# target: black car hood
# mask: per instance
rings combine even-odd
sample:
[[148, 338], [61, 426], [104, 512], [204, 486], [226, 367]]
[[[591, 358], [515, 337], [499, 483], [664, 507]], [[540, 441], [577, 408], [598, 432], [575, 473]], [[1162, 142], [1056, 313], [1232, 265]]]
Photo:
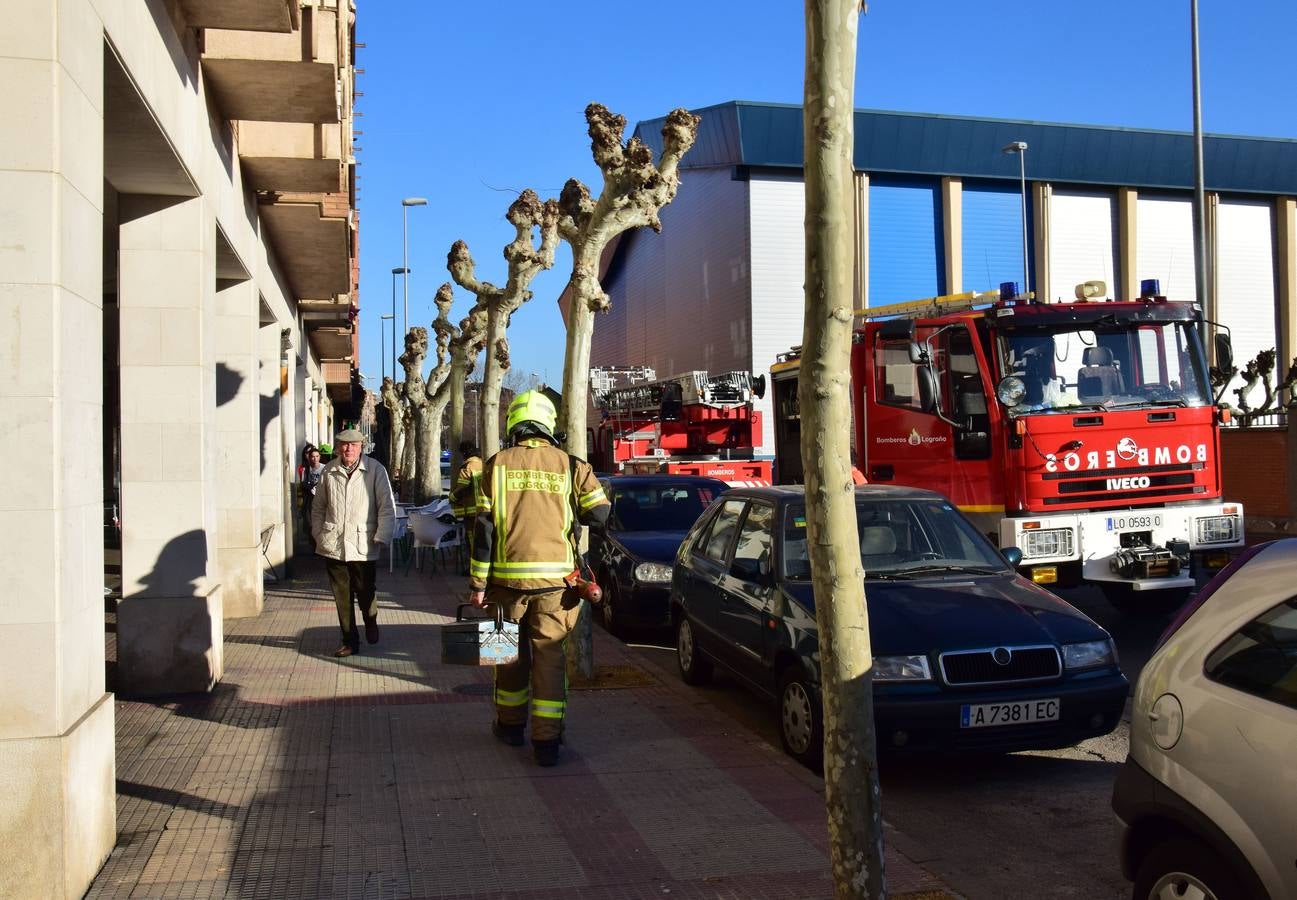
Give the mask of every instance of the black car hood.
[[632, 556], [641, 561], [669, 563], [673, 562], [677, 551], [685, 536], [686, 531], [637, 531], [609, 533], [609, 537], [624, 548]]
[[[1078, 610], [1047, 591], [1019, 577], [1008, 575], [932, 577], [918, 581], [868, 581], [866, 587], [873, 655], [924, 653], [935, 650], [964, 649], [1010, 645], [1066, 643], [1107, 639], [1107, 633]], [[810, 584], [785, 583], [784, 590], [801, 605], [814, 609]]]

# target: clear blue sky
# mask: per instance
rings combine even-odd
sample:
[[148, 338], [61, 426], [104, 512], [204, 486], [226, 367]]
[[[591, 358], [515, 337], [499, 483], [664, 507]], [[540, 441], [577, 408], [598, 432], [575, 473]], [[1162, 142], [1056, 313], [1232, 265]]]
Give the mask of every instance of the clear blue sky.
[[[432, 294], [447, 277], [445, 255], [456, 238], [467, 240], [483, 280], [504, 281], [503, 247], [513, 236], [503, 214], [517, 191], [531, 186], [543, 197], [556, 196], [567, 177], [579, 177], [597, 193], [600, 183], [585, 133], [584, 106], [596, 100], [628, 117], [628, 128], [680, 106], [698, 108], [734, 99], [800, 104], [803, 78], [803, 7], [796, 0], [651, 4], [554, 0], [549, 3], [362, 0], [358, 4], [358, 76], [360, 207], [362, 372], [376, 379], [380, 372], [379, 315], [391, 308], [392, 268], [402, 264], [401, 197], [424, 196], [430, 206], [410, 209], [410, 323], [429, 325]], [[856, 107], [1178, 130], [1192, 129], [1188, 0], [1088, 0], [1081, 2], [982, 0], [874, 0], [860, 23]], [[1297, 105], [1292, 100], [1292, 42], [1297, 32], [1297, 5], [1290, 0], [1199, 0], [1204, 129], [1211, 133], [1297, 138]], [[555, 301], [566, 283], [571, 258], [562, 245], [554, 269], [535, 278], [534, 299], [516, 314], [509, 332], [515, 370], [561, 382], [565, 335]], [[458, 288], [453, 318], [458, 321], [473, 300]]]

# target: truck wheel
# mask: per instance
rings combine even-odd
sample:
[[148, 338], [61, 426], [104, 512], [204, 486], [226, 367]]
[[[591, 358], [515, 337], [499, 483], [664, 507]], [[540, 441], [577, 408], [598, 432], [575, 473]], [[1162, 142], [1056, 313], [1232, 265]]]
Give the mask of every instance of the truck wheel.
[[1124, 615], [1137, 616], [1151, 616], [1164, 615], [1178, 610], [1189, 598], [1192, 593], [1191, 589], [1179, 588], [1151, 591], [1134, 591], [1129, 585], [1118, 583], [1103, 583], [1101, 588], [1106, 600], [1116, 609]]
[[712, 663], [703, 656], [697, 646], [691, 622], [685, 613], [680, 612], [677, 627], [676, 643], [678, 667], [683, 680], [688, 684], [697, 686], [709, 682], [713, 673]]
[[781, 742], [785, 751], [800, 762], [813, 770], [818, 770], [822, 762], [823, 748], [823, 729], [821, 704], [819, 698], [803, 668], [798, 664], [791, 664], [780, 674], [779, 709]]
[[1148, 854], [1138, 868], [1133, 895], [1134, 900], [1167, 900], [1171, 898], [1200, 898], [1204, 900], [1240, 900], [1245, 895], [1239, 890], [1237, 877], [1213, 850], [1205, 844], [1194, 839], [1178, 838], [1159, 845]]

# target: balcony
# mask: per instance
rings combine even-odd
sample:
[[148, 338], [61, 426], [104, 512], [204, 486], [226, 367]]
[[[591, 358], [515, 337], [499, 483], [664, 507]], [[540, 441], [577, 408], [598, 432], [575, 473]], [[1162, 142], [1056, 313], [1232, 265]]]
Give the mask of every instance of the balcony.
[[353, 399], [352, 392], [353, 383], [351, 362], [347, 360], [327, 360], [321, 363], [321, 368], [327, 392], [331, 400], [338, 404], [350, 403]]
[[238, 150], [246, 180], [255, 190], [327, 193], [337, 193], [345, 189], [343, 163], [349, 156], [343, 142], [344, 126], [340, 124], [319, 124], [245, 121], [238, 124]]
[[181, 6], [188, 24], [198, 28], [287, 33], [299, 27], [299, 12], [297, 0], [221, 0], [217, 3], [210, 0], [181, 0]]
[[279, 194], [263, 196], [259, 206], [259, 213], [269, 232], [284, 271], [297, 298], [302, 301], [332, 301], [340, 294], [349, 294], [351, 290], [351, 226], [347, 194], [335, 194], [320, 196]]
[[[337, 9], [312, 6], [301, 9], [301, 28], [282, 33], [211, 28], [204, 31], [202, 65], [204, 76], [224, 114], [231, 119], [264, 122], [303, 123], [336, 123], [340, 122], [341, 89], [338, 63], [347, 64]], [[203, 7], [222, 5], [215, 3], [200, 3]]]

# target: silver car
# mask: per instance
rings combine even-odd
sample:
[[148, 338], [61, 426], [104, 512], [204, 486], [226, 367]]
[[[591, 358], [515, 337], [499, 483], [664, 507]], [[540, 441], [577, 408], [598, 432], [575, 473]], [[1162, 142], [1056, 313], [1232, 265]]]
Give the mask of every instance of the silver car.
[[1138, 680], [1131, 715], [1130, 752], [1114, 789], [1113, 806], [1123, 824], [1123, 868], [1138, 900], [1181, 898], [1267, 898], [1277, 900], [1297, 897], [1297, 539], [1287, 539], [1249, 548], [1177, 615]]

